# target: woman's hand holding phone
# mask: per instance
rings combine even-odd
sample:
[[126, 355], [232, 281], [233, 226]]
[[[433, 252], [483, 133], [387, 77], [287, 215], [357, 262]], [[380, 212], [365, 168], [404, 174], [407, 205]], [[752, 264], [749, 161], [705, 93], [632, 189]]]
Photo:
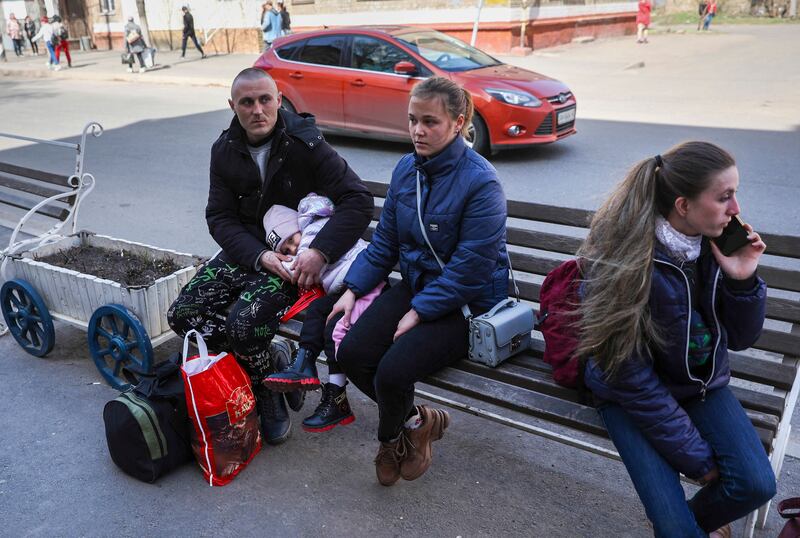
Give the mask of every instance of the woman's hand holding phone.
[[759, 259], [765, 250], [766, 245], [761, 239], [758, 233], [755, 233], [751, 225], [744, 223], [744, 228], [747, 232], [747, 238], [750, 244], [738, 249], [726, 256], [722, 252], [715, 242], [711, 240], [711, 248], [717, 262], [724, 273], [727, 277], [737, 280], [744, 280], [752, 276], [755, 272], [757, 268]]

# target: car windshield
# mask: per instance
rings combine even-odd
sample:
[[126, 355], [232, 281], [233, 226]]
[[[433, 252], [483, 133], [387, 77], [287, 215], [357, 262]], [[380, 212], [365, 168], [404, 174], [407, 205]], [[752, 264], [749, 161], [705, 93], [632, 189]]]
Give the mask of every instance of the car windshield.
[[395, 38], [415, 51], [425, 59], [443, 70], [452, 72], [459, 71], [464, 71], [501, 64], [502, 63], [483, 52], [443, 33], [428, 30], [405, 33], [395, 36]]

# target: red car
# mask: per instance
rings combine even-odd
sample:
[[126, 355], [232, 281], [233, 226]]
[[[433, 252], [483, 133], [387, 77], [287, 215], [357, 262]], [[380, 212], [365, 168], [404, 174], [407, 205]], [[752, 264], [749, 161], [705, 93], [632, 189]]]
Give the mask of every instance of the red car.
[[409, 141], [407, 106], [411, 88], [420, 81], [434, 75], [446, 76], [471, 92], [476, 111], [473, 121], [473, 147], [485, 156], [501, 149], [525, 147], [554, 142], [575, 133], [576, 98], [565, 84], [537, 73], [506, 64], [452, 37], [434, 30], [399, 26], [381, 26], [328, 29], [285, 36], [275, 40], [273, 46], [258, 59], [254, 66], [267, 71], [275, 80], [283, 96], [284, 107], [294, 111], [311, 113], [326, 132]]

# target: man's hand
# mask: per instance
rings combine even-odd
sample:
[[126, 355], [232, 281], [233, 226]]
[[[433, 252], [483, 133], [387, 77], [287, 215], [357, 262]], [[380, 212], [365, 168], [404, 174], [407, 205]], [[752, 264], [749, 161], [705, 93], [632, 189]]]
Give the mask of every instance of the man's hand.
[[395, 341], [401, 336], [416, 326], [420, 324], [421, 321], [416, 311], [413, 308], [408, 311], [398, 323], [396, 332], [394, 334], [393, 341]]
[[303, 289], [310, 289], [321, 282], [320, 273], [326, 264], [325, 259], [321, 253], [315, 249], [307, 249], [298, 256], [292, 266], [293, 275], [292, 276], [292, 283]]
[[261, 266], [268, 271], [280, 277], [286, 281], [292, 281], [292, 276], [281, 263], [284, 261], [291, 261], [291, 257], [272, 251], [265, 251], [261, 256], [259, 261]]

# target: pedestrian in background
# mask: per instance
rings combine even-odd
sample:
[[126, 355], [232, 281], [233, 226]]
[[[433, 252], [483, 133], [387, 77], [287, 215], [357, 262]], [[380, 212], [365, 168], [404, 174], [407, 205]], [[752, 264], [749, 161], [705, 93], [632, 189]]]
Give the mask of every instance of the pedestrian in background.
[[32, 41], [43, 40], [47, 49], [49, 56], [48, 62], [45, 64], [50, 68], [57, 71], [61, 69], [58, 60], [55, 55], [55, 47], [57, 38], [54, 33], [54, 29], [52, 24], [49, 20], [47, 16], [42, 16], [40, 29], [32, 39]]
[[194, 26], [193, 16], [191, 15], [189, 7], [185, 5], [181, 8], [183, 13], [183, 24], [182, 49], [181, 58], [184, 58], [186, 53], [187, 41], [190, 38], [199, 52], [201, 53], [201, 58], [204, 59], [207, 57], [197, 39]]
[[23, 56], [22, 50], [23, 42], [20, 23], [16, 18], [14, 13], [11, 13], [7, 22], [6, 30], [13, 43], [14, 49], [16, 56]]
[[39, 55], [38, 44], [33, 41], [33, 37], [37, 32], [36, 26], [34, 20], [30, 16], [26, 16], [24, 20], [24, 31], [27, 37], [34, 55]]
[[638, 5], [638, 10], [636, 19], [637, 25], [637, 43], [639, 44], [648, 43], [647, 35], [651, 19], [651, 13], [652, 5], [650, 0], [639, 0]]
[[58, 39], [55, 39], [55, 53], [56, 61], [60, 64], [60, 57], [62, 52], [64, 52], [68, 63], [68, 67], [72, 67], [71, 58], [69, 47], [69, 37], [66, 24], [63, 22], [60, 16], [56, 15], [53, 18], [53, 28], [54, 36]]
[[281, 18], [281, 27], [282, 35], [287, 35], [291, 34], [291, 22], [290, 15], [285, 5], [284, 0], [278, 0], [277, 3], [278, 10]]
[[282, 32], [281, 28], [282, 24], [281, 17], [277, 10], [275, 9], [271, 0], [268, 0], [262, 7], [261, 23], [262, 35], [264, 43], [264, 51], [268, 50], [272, 45], [272, 43], [276, 38], [281, 36]]
[[135, 24], [133, 17], [129, 17], [127, 23], [124, 28], [126, 45], [129, 55], [128, 67], [127, 72], [133, 73], [133, 58], [135, 55], [139, 63], [139, 73], [147, 72], [143, 57], [143, 53], [147, 47], [142, 35], [142, 31], [139, 25]]
[[706, 8], [706, 12], [705, 16], [703, 20], [703, 30], [708, 30], [712, 20], [716, 15], [717, 11], [717, 0], [709, 0], [708, 4]]

